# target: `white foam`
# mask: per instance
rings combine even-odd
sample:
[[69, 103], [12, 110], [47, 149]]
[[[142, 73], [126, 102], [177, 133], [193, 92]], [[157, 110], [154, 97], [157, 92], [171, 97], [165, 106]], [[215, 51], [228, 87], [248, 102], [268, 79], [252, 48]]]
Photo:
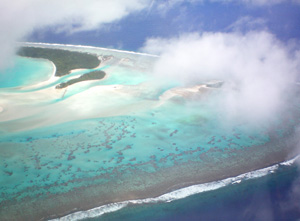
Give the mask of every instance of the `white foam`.
[[159, 56], [151, 54], [137, 52], [131, 51], [122, 50], [114, 49], [105, 48], [92, 46], [77, 45], [67, 44], [60, 44], [48, 43], [30, 42], [20, 42], [21, 44], [26, 45], [34, 45], [47, 46], [51, 46], [68, 47], [79, 48], [92, 49], [96, 49], [109, 51], [123, 53], [133, 54], [145, 56], [158, 57], [160, 57]]
[[113, 203], [95, 208], [87, 211], [77, 212], [70, 214], [61, 218], [55, 219], [54, 219], [51, 221], [57, 220], [64, 221], [68, 221], [79, 220], [87, 218], [97, 217], [102, 215], [106, 213], [114, 212], [123, 208], [129, 204], [125, 202], [120, 202], [122, 203]]
[[121, 209], [125, 207], [129, 204], [145, 204], [150, 203], [169, 202], [180, 199], [185, 198], [192, 195], [209, 191], [214, 190], [230, 185], [238, 184], [246, 180], [262, 177], [271, 173], [273, 173], [278, 169], [280, 165], [291, 166], [300, 156], [300, 154], [292, 159], [281, 163], [276, 164], [272, 166], [254, 171], [248, 172], [235, 177], [232, 177], [221, 180], [208, 183], [194, 185], [176, 190], [162, 195], [154, 198], [141, 199], [135, 200], [130, 200], [122, 202], [109, 204], [95, 208], [85, 211], [79, 211], [57, 219], [53, 219], [52, 221], [60, 221], [79, 220], [83, 219], [88, 218], [98, 217], [106, 213], [114, 212]]
[[298, 155], [293, 158], [287, 161], [280, 163], [280, 165], [288, 166], [292, 166], [290, 165], [294, 164], [294, 162], [300, 158], [300, 155]]

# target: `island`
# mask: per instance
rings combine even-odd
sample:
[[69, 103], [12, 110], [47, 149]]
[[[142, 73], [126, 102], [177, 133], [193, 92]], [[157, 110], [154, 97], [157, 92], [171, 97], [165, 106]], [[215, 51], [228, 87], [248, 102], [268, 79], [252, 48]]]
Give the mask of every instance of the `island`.
[[95, 70], [97, 71], [93, 71], [86, 74], [84, 74], [77, 78], [69, 80], [69, 81], [61, 83], [55, 87], [57, 88], [55, 89], [60, 89], [65, 88], [76, 83], [83, 81], [96, 80], [103, 79], [105, 76], [105, 72], [100, 70]]
[[18, 51], [18, 55], [21, 56], [35, 58], [40, 58], [47, 59], [53, 62], [56, 67], [56, 71], [55, 76], [60, 77], [69, 74], [72, 70], [81, 68], [82, 69], [91, 69], [95, 68], [99, 66], [100, 62], [97, 56], [93, 54], [85, 53], [76, 51], [72, 51], [60, 49], [45, 48], [37, 47], [23, 47]]

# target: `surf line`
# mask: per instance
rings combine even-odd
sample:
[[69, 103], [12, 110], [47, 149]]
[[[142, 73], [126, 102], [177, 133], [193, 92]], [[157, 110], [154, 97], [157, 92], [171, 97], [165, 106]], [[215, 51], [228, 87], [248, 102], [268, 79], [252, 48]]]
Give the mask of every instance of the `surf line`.
[[266, 168], [260, 169], [242, 174], [235, 177], [230, 177], [222, 180], [210, 182], [211, 183], [198, 184], [176, 190], [162, 195], [157, 197], [151, 198], [124, 201], [122, 202], [112, 203], [84, 211], [79, 211], [65, 216], [60, 218], [49, 220], [52, 221], [59, 221], [80, 220], [88, 218], [100, 217], [104, 214], [114, 212], [119, 210], [125, 207], [130, 204], [145, 204], [165, 202], [173, 202], [171, 201], [182, 199], [192, 195], [205, 192], [214, 190], [230, 185], [236, 185], [246, 180], [258, 178], [262, 177], [275, 172], [280, 166], [289, 166], [293, 165], [296, 160], [300, 158], [300, 155], [298, 155], [293, 158], [289, 160], [270, 166]]
[[67, 47], [76, 48], [81, 49], [79, 48], [92, 49], [96, 49], [109, 51], [116, 52], [131, 54], [133, 54], [145, 56], [156, 57], [160, 57], [157, 55], [151, 54], [138, 52], [114, 49], [99, 47], [91, 46], [79, 45], [65, 44], [49, 43], [31, 42], [19, 42], [21, 46], [39, 46], [52, 47], [50, 46], [57, 47]]

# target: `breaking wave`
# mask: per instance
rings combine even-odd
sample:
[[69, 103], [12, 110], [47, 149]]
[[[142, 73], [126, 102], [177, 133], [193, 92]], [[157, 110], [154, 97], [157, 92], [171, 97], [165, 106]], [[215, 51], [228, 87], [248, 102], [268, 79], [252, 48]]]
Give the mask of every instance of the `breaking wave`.
[[144, 56], [159, 57], [156, 55], [150, 54], [137, 52], [131, 51], [122, 50], [106, 48], [91, 46], [80, 45], [64, 44], [45, 43], [32, 42], [20, 42], [21, 44], [31, 46], [37, 45], [42, 46], [51, 46], [70, 47], [77, 48], [94, 49], [98, 49], [107, 51], [118, 52], [132, 54], [142, 55]]
[[269, 167], [253, 171], [239, 175], [235, 177], [232, 177], [221, 180], [208, 183], [194, 185], [176, 190], [162, 195], [157, 197], [151, 198], [142, 199], [134, 200], [130, 200], [116, 203], [112, 203], [84, 211], [79, 211], [65, 216], [60, 218], [54, 219], [51, 221], [59, 221], [80, 220], [82, 219], [98, 217], [106, 213], [114, 212], [123, 208], [130, 204], [145, 204], [165, 202], [170, 202], [176, 200], [185, 198], [192, 195], [200, 193], [218, 189], [230, 185], [234, 185], [246, 180], [262, 177], [275, 172], [280, 166], [289, 166], [293, 165], [296, 160], [300, 157], [300, 155], [298, 155], [290, 160], [280, 163], [274, 165]]

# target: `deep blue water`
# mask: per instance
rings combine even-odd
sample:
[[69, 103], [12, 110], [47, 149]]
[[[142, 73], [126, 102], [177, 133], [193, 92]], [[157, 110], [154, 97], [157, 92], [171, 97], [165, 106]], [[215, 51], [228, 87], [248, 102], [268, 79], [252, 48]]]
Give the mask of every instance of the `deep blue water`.
[[101, 218], [88, 219], [89, 221], [104, 220], [129, 220], [127, 221], [148, 220], [165, 221], [170, 220], [174, 221], [189, 220], [257, 220], [269, 221], [274, 220], [300, 220], [300, 193], [299, 189], [300, 183], [299, 169], [295, 166], [281, 166], [275, 173], [256, 179], [244, 181], [242, 183], [228, 186], [220, 189], [195, 195], [179, 200], [168, 203], [141, 205], [134, 205], [126, 207], [116, 212], [103, 215]]

